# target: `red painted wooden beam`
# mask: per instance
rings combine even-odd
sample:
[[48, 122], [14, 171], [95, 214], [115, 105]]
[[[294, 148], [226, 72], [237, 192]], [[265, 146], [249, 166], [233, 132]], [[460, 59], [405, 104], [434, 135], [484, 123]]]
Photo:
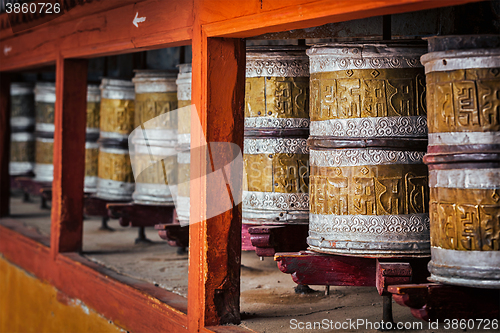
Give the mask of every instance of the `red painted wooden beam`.
[[[424, 284], [400, 285], [389, 286], [388, 291], [393, 294], [393, 298], [399, 305], [410, 307], [413, 315], [417, 318], [427, 321], [434, 321], [439, 320], [441, 326], [445, 319], [456, 319], [460, 320], [477, 319], [498, 319], [500, 315], [500, 290], [496, 289], [486, 289], [462, 287], [435, 283], [428, 283]], [[473, 330], [478, 329], [479, 320], [474, 322]], [[485, 323], [483, 320], [481, 329], [485, 328]], [[490, 330], [492, 329], [490, 320]]]
[[4, 217], [9, 215], [10, 205], [10, 179], [9, 172], [10, 150], [10, 137], [11, 133], [10, 120], [10, 75], [2, 73], [1, 77], [0, 92], [0, 217]]
[[425, 282], [428, 275], [426, 267], [429, 258], [411, 258], [404, 261], [400, 259], [380, 259], [316, 253], [309, 251], [301, 251], [290, 253], [276, 253], [275, 258], [281, 271], [285, 273], [292, 274], [292, 280], [298, 284], [314, 285], [349, 286], [376, 286], [381, 295], [388, 295], [387, 289], [388, 285], [413, 282], [418, 283]]
[[42, 182], [34, 181], [33, 178], [29, 177], [16, 177], [15, 182], [18, 188], [20, 188], [25, 192], [30, 194], [31, 195], [37, 196], [42, 195], [42, 192], [46, 192], [50, 190], [51, 192], [52, 188], [52, 182]]
[[292, 274], [293, 281], [298, 284], [313, 285], [354, 286], [375, 286], [376, 272], [376, 259], [368, 258], [321, 254], [308, 251], [301, 251], [294, 253], [277, 253], [273, 259], [277, 262], [280, 270], [285, 273]]
[[87, 60], [65, 59], [59, 55], [56, 66], [56, 97], [54, 121], [55, 125], [53, 161], [54, 167], [53, 191], [52, 196], [51, 250], [54, 257], [59, 252], [76, 252], [81, 250], [83, 233], [83, 199], [85, 156], [85, 140], [87, 85]]

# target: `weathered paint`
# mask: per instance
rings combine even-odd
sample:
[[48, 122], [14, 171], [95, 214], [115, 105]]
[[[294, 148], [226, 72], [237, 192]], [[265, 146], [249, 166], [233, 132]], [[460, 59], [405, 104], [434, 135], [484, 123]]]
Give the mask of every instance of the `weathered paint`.
[[124, 332], [120, 328], [88, 307], [79, 300], [71, 298], [59, 291], [51, 285], [36, 278], [0, 257], [0, 310], [0, 332], [53, 332]]

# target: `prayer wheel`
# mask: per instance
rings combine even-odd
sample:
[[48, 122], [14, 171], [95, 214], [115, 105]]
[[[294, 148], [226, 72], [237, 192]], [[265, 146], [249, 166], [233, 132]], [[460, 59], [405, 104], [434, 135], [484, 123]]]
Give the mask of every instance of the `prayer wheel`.
[[29, 83], [12, 83], [10, 88], [11, 102], [11, 116], [10, 120], [12, 132], [33, 132], [35, 124], [35, 102], [34, 97], [33, 84]]
[[309, 152], [306, 142], [309, 130], [309, 63], [304, 47], [265, 46], [247, 49], [245, 104], [244, 163], [245, 175], [243, 197], [243, 223], [252, 224], [274, 224], [307, 223], [309, 210], [309, 196], [308, 192], [309, 180], [308, 164]]
[[35, 146], [35, 161], [34, 172], [35, 176], [34, 180], [42, 182], [51, 182], [53, 179], [53, 154], [54, 132], [55, 128], [54, 123], [54, 111], [56, 96], [54, 83], [38, 82], [35, 87], [35, 104], [36, 122], [35, 127], [36, 131], [35, 135], [36, 139]]
[[134, 101], [135, 95], [132, 81], [112, 79], [103, 79], [100, 87], [101, 91], [100, 112], [100, 130], [97, 177], [97, 185], [96, 196], [102, 199], [114, 201], [123, 201], [130, 200], [134, 189], [134, 179], [129, 155], [128, 144], [128, 137], [134, 126]]
[[428, 266], [432, 281], [473, 287], [500, 288], [500, 108], [500, 37], [491, 35], [469, 35], [465, 36], [442, 36], [429, 38], [429, 53], [421, 57], [426, 73], [429, 128], [429, 142], [428, 153], [424, 159], [429, 168], [431, 235], [431, 247], [432, 259]]
[[87, 111], [86, 134], [86, 143], [85, 167], [84, 190], [85, 193], [92, 193], [96, 192], [97, 182], [98, 158], [98, 150], [99, 146], [97, 142], [99, 135], [99, 124], [100, 116], [99, 118], [100, 106], [100, 91], [99, 86], [93, 85], [89, 85], [87, 88]]
[[11, 116], [10, 120], [11, 126], [11, 145], [9, 171], [9, 175], [23, 175], [31, 173], [33, 170], [35, 157], [34, 152], [35, 136], [34, 138], [35, 115], [34, 98], [33, 85], [29, 83], [12, 83], [10, 88], [11, 100]]
[[416, 257], [429, 255], [428, 172], [422, 161], [427, 143], [424, 72], [418, 58], [427, 50], [421, 45], [393, 42], [376, 44], [358, 44], [350, 43], [317, 45], [309, 49], [311, 98], [310, 113], [310, 199], [309, 236], [306, 243], [316, 252], [374, 257]]
[[[136, 176], [135, 190], [132, 197], [135, 203], [150, 205], [169, 205], [174, 204], [171, 191], [168, 182], [175, 184], [177, 176], [176, 166], [177, 162], [176, 152], [177, 138], [177, 121], [176, 112], [171, 112], [178, 108], [177, 95], [176, 74], [167, 71], [149, 70], [135, 70], [136, 74], [133, 80], [135, 87], [135, 128], [142, 128], [131, 140], [134, 146], [134, 168], [138, 167], [142, 172]], [[156, 163], [150, 164], [153, 159]]]
[[16, 133], [11, 133], [11, 146], [9, 168], [9, 174], [12, 176], [24, 175], [32, 172], [33, 170], [35, 159], [35, 136], [33, 132], [20, 132]]
[[[177, 166], [178, 170], [177, 181], [177, 200], [176, 211], [178, 220], [182, 224], [189, 222], [190, 206], [190, 155], [190, 144], [191, 112], [183, 110], [178, 113], [178, 143]], [[179, 67], [179, 73], [177, 79], [177, 95], [179, 108], [187, 107], [191, 105], [191, 88], [192, 68], [191, 64], [181, 64]]]

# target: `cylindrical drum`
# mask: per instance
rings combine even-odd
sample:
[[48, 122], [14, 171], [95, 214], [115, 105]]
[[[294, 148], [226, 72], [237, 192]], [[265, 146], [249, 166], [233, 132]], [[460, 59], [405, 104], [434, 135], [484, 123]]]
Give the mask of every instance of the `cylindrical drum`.
[[268, 47], [255, 47], [247, 50], [245, 105], [244, 169], [245, 175], [243, 197], [243, 223], [254, 224], [272, 224], [307, 223], [309, 210], [309, 197], [308, 193], [309, 179], [308, 165], [309, 151], [306, 143], [309, 128], [308, 103], [309, 87], [309, 63], [303, 47]]
[[[173, 201], [170, 189], [176, 183], [177, 173], [176, 165], [177, 159], [175, 150], [177, 143], [177, 121], [176, 112], [170, 112], [177, 109], [177, 94], [176, 75], [171, 72], [152, 70], [135, 70], [136, 74], [133, 80], [135, 87], [135, 127], [141, 127], [142, 131], [137, 132], [138, 136], [131, 139], [134, 146], [134, 167], [144, 171], [137, 175], [133, 197], [135, 203], [150, 205], [172, 205]], [[158, 161], [152, 165], [150, 161]], [[169, 181], [173, 185], [168, 185]]]
[[500, 36], [476, 36], [445, 36], [429, 38], [429, 53], [421, 58], [426, 70], [429, 122], [429, 148], [424, 160], [429, 165], [431, 234], [432, 261], [428, 265], [432, 281], [473, 287], [500, 288], [500, 77]]
[[103, 199], [114, 201], [126, 201], [131, 199], [131, 196], [134, 190], [134, 181], [128, 148], [121, 145], [114, 146], [110, 145], [104, 145], [100, 144], [98, 153], [97, 188], [96, 196]]
[[101, 91], [100, 114], [100, 132], [98, 162], [97, 187], [96, 196], [103, 199], [108, 200], [124, 201], [130, 200], [134, 189], [134, 182], [128, 147], [128, 136], [134, 127], [134, 100], [135, 96], [133, 83], [131, 81], [112, 79], [103, 79], [100, 87]]
[[9, 175], [24, 175], [29, 174], [33, 171], [34, 163], [34, 144], [35, 140], [33, 131], [35, 126], [35, 114], [33, 84], [29, 83], [12, 83], [10, 88], [11, 98], [11, 116], [10, 120], [11, 126], [11, 153], [9, 167]]
[[345, 44], [316, 45], [307, 52], [310, 58], [311, 81], [310, 132], [310, 208], [309, 235], [307, 242], [312, 250], [325, 253], [334, 253], [372, 257], [429, 256], [428, 171], [422, 160], [426, 147], [427, 130], [426, 126], [424, 71], [418, 59], [427, 49], [421, 45], [400, 43], [358, 44]]
[[11, 116], [10, 120], [12, 132], [33, 132], [35, 124], [35, 102], [34, 97], [33, 84], [29, 83], [12, 83], [10, 87], [11, 101]]
[[56, 96], [55, 91], [55, 83], [40, 82], [35, 85], [35, 103], [36, 123], [35, 127], [36, 131], [35, 156], [35, 161], [34, 172], [35, 176], [34, 180], [42, 182], [51, 182], [53, 179], [53, 154], [54, 132], [55, 127], [54, 122], [54, 112]]
[[[178, 114], [178, 143], [177, 166], [178, 170], [177, 181], [178, 185], [177, 190], [177, 200], [176, 211], [178, 220], [182, 224], [189, 223], [190, 205], [190, 158], [191, 118], [191, 109], [187, 110], [181, 110]], [[191, 100], [192, 64], [179, 64], [179, 73], [177, 79], [177, 91], [178, 105], [179, 109], [191, 106]]]
[[11, 149], [10, 153], [9, 174], [12, 176], [20, 175], [24, 175], [32, 172], [33, 170], [35, 158], [35, 137], [33, 132], [20, 132], [16, 133], [11, 133]]
[[100, 105], [100, 90], [98, 85], [88, 85], [87, 90], [87, 111], [86, 134], [86, 144], [85, 167], [84, 190], [85, 193], [92, 193], [96, 192], [97, 182], [98, 158], [98, 150], [99, 146], [97, 142], [99, 137]]

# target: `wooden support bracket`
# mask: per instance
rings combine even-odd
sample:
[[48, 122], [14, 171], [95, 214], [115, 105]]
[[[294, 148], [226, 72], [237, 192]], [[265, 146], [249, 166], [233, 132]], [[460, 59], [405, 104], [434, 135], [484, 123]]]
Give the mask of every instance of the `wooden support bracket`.
[[255, 247], [256, 254], [261, 257], [272, 257], [278, 252], [285, 252], [300, 251], [308, 249], [306, 241], [309, 227], [306, 223], [299, 225], [262, 226], [253, 226], [248, 228], [248, 232], [250, 235], [251, 244]]
[[170, 246], [179, 247], [183, 248], [188, 247], [189, 243], [189, 226], [182, 226], [178, 223], [172, 223], [170, 224], [159, 224], [155, 225], [155, 229], [158, 230], [158, 233], [161, 238], [167, 241]]
[[168, 206], [164, 205], [152, 206], [154, 205], [140, 205], [132, 202], [126, 203], [118, 203], [115, 202], [106, 204], [107, 212], [109, 217], [115, 219], [119, 219], [120, 225], [124, 227], [128, 226], [135, 227], [140, 227], [153, 226], [157, 224], [172, 224], [174, 220], [175, 207], [173, 204]]
[[433, 283], [427, 283], [423, 284], [397, 285], [388, 286], [387, 291], [392, 294], [394, 300], [400, 305], [410, 307], [412, 315], [417, 318], [427, 321], [442, 321], [446, 319], [498, 319], [500, 315], [500, 290], [494, 289], [486, 289], [463, 287]]

